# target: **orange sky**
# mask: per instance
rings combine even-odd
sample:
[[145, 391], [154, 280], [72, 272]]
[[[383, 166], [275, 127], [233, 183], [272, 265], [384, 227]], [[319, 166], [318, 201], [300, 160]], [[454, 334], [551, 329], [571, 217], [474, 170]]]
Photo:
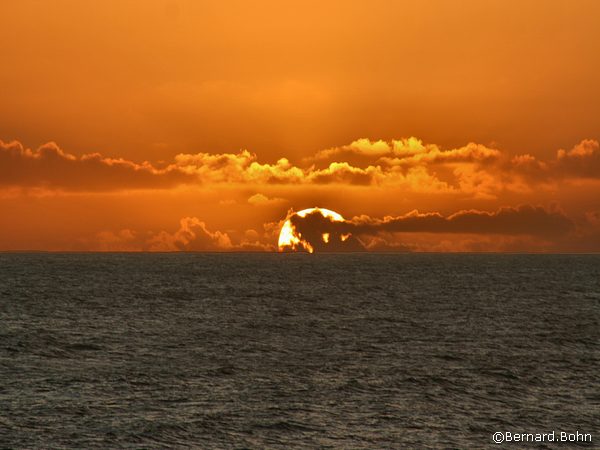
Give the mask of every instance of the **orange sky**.
[[[599, 1], [448, 1], [212, 2], [173, 0], [84, 2], [24, 0], [0, 3], [0, 50], [3, 66], [0, 78], [0, 250], [275, 250], [278, 230], [288, 211], [319, 205], [342, 213], [367, 249], [431, 251], [600, 251], [600, 28]], [[485, 224], [476, 229], [455, 225], [486, 211]], [[427, 214], [438, 214], [441, 225], [431, 228]], [[407, 231], [406, 220], [419, 224]]]

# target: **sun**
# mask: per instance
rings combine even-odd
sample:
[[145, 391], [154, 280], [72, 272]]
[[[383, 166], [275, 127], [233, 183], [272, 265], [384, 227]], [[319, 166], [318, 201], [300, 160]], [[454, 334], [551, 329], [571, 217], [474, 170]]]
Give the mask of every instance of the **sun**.
[[[285, 251], [293, 251], [304, 250], [311, 253], [315, 252], [313, 246], [299, 235], [293, 226], [290, 219], [294, 216], [298, 216], [303, 218], [312, 213], [318, 212], [324, 217], [336, 222], [343, 222], [344, 218], [338, 213], [328, 209], [316, 207], [302, 210], [289, 215], [288, 216], [281, 229], [278, 242], [278, 248], [280, 252]], [[325, 244], [329, 243], [330, 237], [329, 233], [322, 233], [322, 239]], [[340, 238], [344, 240], [345, 235]]]

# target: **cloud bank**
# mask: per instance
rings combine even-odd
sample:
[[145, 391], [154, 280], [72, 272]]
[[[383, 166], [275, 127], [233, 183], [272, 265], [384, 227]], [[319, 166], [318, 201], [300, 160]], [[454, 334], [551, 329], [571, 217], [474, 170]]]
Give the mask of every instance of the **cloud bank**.
[[534, 190], [536, 186], [560, 183], [566, 180], [600, 180], [600, 144], [594, 140], [584, 140], [569, 150], [559, 150], [554, 159], [542, 160], [528, 154], [509, 156], [499, 150], [473, 143], [454, 149], [441, 149], [438, 145], [426, 144], [414, 137], [390, 142], [360, 139], [346, 146], [332, 148], [320, 151], [297, 166], [284, 157], [273, 163], [261, 163], [256, 155], [245, 150], [234, 153], [213, 154], [207, 153], [177, 154], [170, 163], [159, 166], [146, 161], [140, 163], [119, 158], [109, 158], [96, 153], [77, 156], [66, 152], [53, 143], [48, 143], [35, 150], [26, 149], [20, 142], [0, 143], [0, 188], [38, 188], [69, 191], [110, 191], [144, 189], [168, 189], [183, 185], [245, 184], [270, 186], [281, 185], [331, 185], [397, 187], [413, 192], [457, 194], [483, 198], [492, 198], [504, 191]]
[[289, 219], [298, 236], [316, 251], [335, 251], [388, 250], [406, 250], [410, 248], [402, 243], [402, 236], [389, 239], [390, 235], [405, 233], [421, 233], [477, 235], [523, 236], [540, 239], [552, 239], [564, 236], [574, 230], [575, 224], [560, 211], [549, 211], [542, 207], [523, 205], [516, 207], [504, 207], [494, 212], [471, 210], [463, 210], [447, 216], [436, 213], [421, 213], [413, 211], [405, 215], [395, 217], [373, 218], [365, 215], [342, 221], [335, 221], [317, 211], [302, 217], [293, 214]]
[[260, 236], [255, 230], [247, 230], [242, 237], [236, 240], [226, 232], [217, 230], [211, 230], [205, 222], [195, 217], [184, 217], [179, 220], [179, 228], [172, 232], [167, 231], [151, 232], [142, 232], [129, 229], [124, 229], [116, 231], [103, 231], [98, 233], [90, 239], [86, 239], [82, 243], [86, 248], [95, 251], [132, 252], [144, 251], [153, 252], [255, 252], [275, 251], [275, 247], [269, 243], [260, 241]]
[[[289, 220], [300, 239], [298, 245], [283, 250], [325, 252], [361, 252], [365, 251], [396, 252], [430, 251], [439, 252], [525, 251], [556, 252], [600, 251], [600, 212], [589, 213], [583, 222], [577, 224], [560, 210], [528, 205], [521, 205], [517, 207], [504, 207], [494, 211], [463, 210], [447, 215], [414, 211], [399, 216], [373, 217], [366, 215], [357, 216], [347, 220], [335, 221], [316, 212], [304, 216], [290, 215]], [[95, 251], [206, 252], [271, 252], [277, 250], [277, 239], [282, 222], [264, 224], [264, 234], [251, 229], [240, 234], [216, 230], [197, 217], [185, 217], [179, 220], [179, 227], [173, 231], [146, 232], [137, 230], [125, 229], [114, 231], [103, 231], [82, 243], [86, 249]]]

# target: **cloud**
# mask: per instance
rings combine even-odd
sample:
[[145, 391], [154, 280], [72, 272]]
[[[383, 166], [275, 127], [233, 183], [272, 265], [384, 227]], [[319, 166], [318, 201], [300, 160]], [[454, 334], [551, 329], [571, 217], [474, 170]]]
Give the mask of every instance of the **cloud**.
[[194, 217], [187, 217], [180, 220], [180, 228], [174, 233], [170, 233], [163, 231], [150, 238], [148, 242], [150, 251], [163, 251], [167, 252], [174, 251], [228, 251], [232, 249], [233, 245], [230, 238], [227, 233], [216, 231], [213, 232], [208, 229], [205, 223]]
[[554, 170], [561, 173], [565, 176], [572, 176], [580, 178], [600, 178], [600, 145], [597, 141], [588, 139], [581, 142], [568, 151], [562, 150], [558, 151]]
[[207, 153], [187, 154], [179, 154], [175, 156], [174, 166], [188, 175], [194, 175], [199, 179], [208, 183], [246, 183], [273, 184], [302, 183], [306, 176], [303, 170], [293, 165], [285, 158], [281, 158], [274, 164], [263, 164], [259, 163], [255, 154], [244, 150], [234, 154], [211, 154]]
[[180, 184], [196, 182], [197, 178], [193, 175], [187, 174], [172, 165], [160, 170], [146, 162], [140, 164], [125, 160], [104, 157], [97, 153], [84, 155], [80, 157], [65, 152], [54, 143], [48, 143], [33, 151], [25, 148], [18, 142], [4, 143], [0, 140], [0, 187], [30, 187], [79, 191], [109, 191], [117, 189], [141, 189], [174, 187]]
[[302, 217], [294, 215], [289, 218], [296, 233], [316, 251], [332, 251], [387, 250], [406, 251], [411, 248], [393, 235], [400, 233], [482, 235], [518, 236], [542, 239], [554, 239], [559, 238], [574, 230], [575, 224], [560, 211], [551, 211], [539, 206], [524, 205], [516, 207], [503, 207], [494, 212], [471, 210], [459, 211], [446, 217], [438, 213], [421, 213], [413, 211], [405, 215], [395, 217], [373, 218], [366, 215], [355, 217], [350, 220], [336, 221], [315, 212]]
[[365, 251], [365, 246], [350, 233], [341, 230], [339, 226], [341, 222], [323, 215], [321, 211], [317, 210], [302, 217], [296, 214], [292, 214], [289, 219], [296, 236], [299, 238], [297, 242], [293, 242], [289, 250], [300, 251], [307, 250], [311, 252], [352, 252]]
[[[473, 143], [454, 149], [443, 149], [433, 144], [426, 144], [415, 138], [388, 141], [360, 139], [348, 145], [321, 151], [303, 162], [309, 166], [297, 166], [285, 158], [281, 158], [272, 164], [260, 162], [256, 154], [243, 150], [236, 153], [212, 153], [177, 154], [170, 163], [159, 165], [106, 157], [96, 153], [77, 156], [66, 152], [53, 143], [48, 143], [35, 150], [26, 149], [18, 142], [4, 143], [0, 141], [0, 186], [6, 190], [15, 188], [97, 192], [139, 189], [168, 189], [183, 185], [198, 185], [239, 184], [259, 186], [287, 185], [302, 186], [316, 185], [369, 186], [402, 188], [408, 192], [452, 194], [484, 199], [497, 198], [503, 191], [518, 192], [532, 192], [540, 184], [554, 184], [567, 180], [600, 180], [600, 146], [596, 140], [583, 140], [569, 151], [559, 150], [555, 158], [545, 161], [528, 154], [510, 156], [496, 149]], [[254, 196], [251, 204], [265, 204], [264, 199]]]
[[376, 219], [366, 216], [357, 217], [340, 225], [345, 231], [363, 234], [370, 234], [382, 232], [408, 232], [486, 234], [555, 236], [572, 231], [574, 223], [559, 211], [549, 211], [542, 207], [527, 205], [522, 205], [517, 207], [504, 207], [494, 212], [489, 212], [474, 210], [464, 210], [445, 217], [439, 213], [421, 213], [414, 211], [402, 216]]
[[543, 161], [529, 154], [514, 156], [511, 161], [511, 165], [515, 173], [524, 177], [530, 181], [557, 182], [566, 179], [600, 179], [600, 144], [596, 140], [587, 139], [582, 141], [569, 150], [558, 149], [555, 160]]
[[365, 138], [361, 138], [345, 146], [331, 148], [319, 151], [315, 155], [305, 158], [305, 161], [309, 162], [324, 161], [331, 161], [350, 158], [354, 155], [367, 156], [372, 158], [376, 158], [388, 155], [391, 153], [392, 148], [389, 143], [381, 140], [373, 141]]
[[263, 206], [276, 205], [285, 202], [285, 200], [281, 198], [269, 198], [261, 193], [257, 193], [248, 198], [247, 202], [254, 206]]
[[[529, 154], [511, 156], [497, 149], [474, 143], [453, 149], [444, 149], [434, 144], [425, 144], [419, 139], [412, 137], [407, 139], [384, 141], [375, 141], [360, 139], [345, 146], [331, 148], [318, 152], [304, 161], [314, 165], [311, 176], [314, 181], [341, 182], [356, 184], [387, 186], [400, 186], [415, 192], [431, 192], [462, 194], [484, 199], [495, 199], [502, 191], [517, 192], [531, 192], [540, 184], [555, 184], [567, 180], [600, 180], [600, 147], [598, 141], [585, 139], [568, 151], [559, 150], [554, 159], [541, 160]], [[346, 178], [325, 176], [335, 168], [346, 174]]]
[[388, 142], [380, 140], [374, 141], [365, 138], [359, 139], [345, 146], [331, 148], [317, 152], [314, 156], [305, 159], [310, 162], [323, 161], [336, 161], [348, 159], [355, 155], [371, 158], [372, 161], [381, 161], [388, 165], [413, 165], [417, 163], [481, 161], [500, 157], [501, 151], [489, 148], [479, 144], [470, 143], [463, 147], [445, 150], [434, 144], [425, 144], [414, 136], [406, 139], [394, 140]]
[[[449, 215], [443, 215], [437, 212], [423, 213], [414, 211], [398, 216], [374, 217], [366, 215], [356, 216], [349, 220], [335, 221], [318, 213], [307, 214], [304, 218], [290, 214], [289, 219], [299, 241], [286, 250], [325, 252], [424, 252], [595, 252], [600, 251], [600, 213], [596, 210], [587, 212], [576, 222], [558, 210], [528, 205], [522, 205], [517, 207], [504, 207], [492, 212], [473, 210], [462, 210]], [[126, 251], [174, 252], [187, 251], [212, 252], [269, 252], [277, 250], [276, 243], [284, 221], [265, 223], [262, 232], [251, 229], [226, 232], [212, 229], [203, 221], [195, 217], [184, 217], [179, 222], [179, 227], [173, 231], [152, 232], [145, 230], [122, 229], [115, 231], [101, 231], [86, 239], [78, 239], [76, 249], [91, 251]]]
[[78, 239], [76, 249], [88, 251], [109, 252], [139, 252], [143, 251], [150, 252], [232, 252], [236, 251], [247, 252], [256, 252], [275, 251], [275, 246], [269, 243], [261, 242], [261, 237], [257, 231], [250, 229], [246, 230], [241, 237], [235, 240], [226, 232], [210, 230], [205, 222], [195, 217], [185, 217], [180, 219], [178, 229], [173, 232], [164, 231], [156, 232], [123, 229], [116, 231], [107, 230], [96, 233], [92, 237]]
[[377, 179], [383, 175], [380, 167], [369, 166], [363, 169], [355, 167], [345, 162], [335, 162], [330, 164], [327, 168], [319, 170], [311, 170], [308, 175], [307, 179], [316, 184], [330, 184], [334, 183], [338, 184], [361, 185], [371, 185], [375, 183]]
[[144, 246], [148, 251], [161, 251], [165, 252], [188, 251], [211, 252], [252, 251], [269, 251], [275, 248], [271, 245], [262, 243], [252, 239], [254, 235], [246, 233], [246, 237], [239, 242], [234, 243], [229, 235], [225, 232], [209, 230], [206, 223], [195, 217], [185, 217], [180, 220], [180, 226], [178, 230], [173, 233], [162, 231], [150, 237], [146, 242]]

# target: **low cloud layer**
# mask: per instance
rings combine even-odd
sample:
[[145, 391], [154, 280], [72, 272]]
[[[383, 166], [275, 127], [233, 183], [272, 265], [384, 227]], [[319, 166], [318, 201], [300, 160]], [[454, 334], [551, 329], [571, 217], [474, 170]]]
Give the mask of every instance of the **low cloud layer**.
[[549, 211], [544, 208], [526, 205], [515, 207], [505, 207], [493, 212], [489, 212], [473, 210], [461, 211], [448, 216], [443, 216], [438, 213], [428, 213], [424, 214], [414, 211], [406, 215], [397, 217], [387, 217], [383, 219], [374, 219], [367, 216], [362, 216], [340, 225], [342, 229], [350, 232], [364, 234], [375, 234], [383, 232], [457, 233], [472, 234], [534, 235], [535, 236], [550, 237], [564, 234], [572, 230], [574, 225], [564, 214], [558, 211]]
[[[454, 252], [508, 251], [559, 252], [600, 251], [600, 212], [589, 213], [582, 222], [576, 223], [559, 210], [551, 210], [537, 206], [522, 205], [517, 207], [505, 207], [492, 212], [473, 210], [466, 210], [447, 215], [436, 213], [421, 213], [414, 211], [401, 216], [377, 218], [364, 215], [341, 221], [335, 221], [316, 212], [305, 216], [291, 215], [289, 219], [295, 234], [300, 240], [284, 251], [345, 252], [377, 251], [382, 252], [417, 252], [421, 251]], [[283, 222], [265, 224], [263, 233], [250, 229], [243, 232], [222, 231], [210, 226], [197, 217], [183, 217], [173, 231], [154, 232], [126, 229], [100, 232], [91, 238], [81, 242], [82, 249], [98, 251], [135, 251], [168, 252], [192, 251], [203, 252], [268, 252], [277, 251], [277, 239]]]
[[[491, 212], [472, 210], [460, 211], [446, 217], [438, 213], [429, 213], [423, 214], [416, 211], [397, 217], [373, 218], [365, 215], [344, 221], [335, 221], [316, 212], [302, 217], [295, 215], [289, 218], [296, 233], [316, 251], [352, 251], [367, 250], [405, 250], [409, 248], [403, 242], [401, 236], [395, 239], [390, 239], [390, 234], [419, 233], [478, 235], [522, 236], [542, 239], [552, 239], [563, 236], [574, 230], [575, 224], [560, 211], [549, 211], [544, 208], [527, 205], [523, 205], [515, 208], [507, 207]], [[327, 235], [327, 242], [322, 238]]]
[[210, 229], [205, 222], [195, 217], [186, 217], [179, 220], [179, 228], [172, 232], [162, 231], [154, 233], [148, 232], [138, 232], [128, 229], [123, 229], [115, 232], [111, 231], [103, 231], [96, 234], [93, 238], [84, 240], [83, 244], [87, 249], [97, 251], [116, 251], [133, 252], [137, 251], [160, 252], [179, 252], [183, 251], [200, 252], [227, 252], [240, 251], [257, 252], [272, 251], [276, 249], [272, 244], [260, 242], [260, 236], [255, 230], [247, 230], [241, 238], [235, 240], [226, 232]]

